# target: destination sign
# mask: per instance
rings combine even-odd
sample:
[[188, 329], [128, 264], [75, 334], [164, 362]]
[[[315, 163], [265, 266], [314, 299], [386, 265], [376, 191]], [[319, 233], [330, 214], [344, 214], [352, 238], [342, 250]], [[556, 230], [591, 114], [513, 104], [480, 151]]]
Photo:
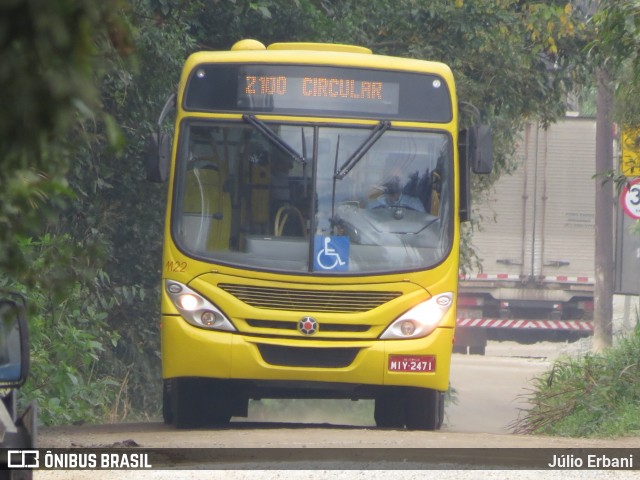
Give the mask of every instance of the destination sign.
[[274, 113], [279, 114], [397, 119], [436, 122], [449, 122], [452, 117], [450, 94], [444, 80], [435, 75], [346, 67], [256, 64], [208, 64], [196, 66], [190, 77], [185, 92], [183, 107], [188, 111]]
[[294, 111], [303, 108], [312, 112], [319, 111], [344, 112], [377, 115], [397, 115], [399, 107], [398, 97], [399, 93], [398, 83], [349, 78], [306, 76], [307, 77], [247, 75], [240, 82], [239, 88], [248, 104], [255, 108], [261, 107], [276, 111]]
[[[301, 79], [293, 79], [296, 88], [300, 88], [300, 92], [304, 97], [339, 98], [370, 100], [383, 100], [383, 89], [387, 94], [389, 90], [394, 90], [395, 103], [397, 103], [397, 84], [385, 85], [381, 82], [338, 78], [316, 77], [306, 77]], [[287, 96], [287, 87], [292, 80], [284, 76], [263, 76], [247, 75], [245, 79], [246, 87], [243, 94], [250, 95], [268, 95]]]

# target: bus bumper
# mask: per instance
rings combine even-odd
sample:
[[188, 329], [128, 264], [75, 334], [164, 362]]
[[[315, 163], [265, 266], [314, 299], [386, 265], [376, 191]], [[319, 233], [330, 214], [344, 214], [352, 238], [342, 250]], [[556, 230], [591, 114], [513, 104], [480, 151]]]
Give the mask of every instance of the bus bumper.
[[[164, 379], [187, 377], [262, 381], [319, 382], [382, 386], [390, 385], [429, 388], [444, 391], [448, 390], [453, 334], [453, 328], [438, 328], [427, 337], [409, 340], [344, 340], [269, 338], [206, 330], [192, 326], [178, 316], [164, 315], [162, 319], [162, 367]], [[408, 371], [405, 360], [425, 359], [432, 363], [418, 371]], [[399, 362], [404, 363], [403, 371], [398, 371]]]

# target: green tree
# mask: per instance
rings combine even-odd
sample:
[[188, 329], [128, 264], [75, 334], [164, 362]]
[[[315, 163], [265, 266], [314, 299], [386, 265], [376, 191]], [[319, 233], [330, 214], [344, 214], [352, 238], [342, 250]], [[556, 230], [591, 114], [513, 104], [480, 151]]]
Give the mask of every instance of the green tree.
[[593, 20], [595, 33], [590, 52], [599, 63], [605, 63], [611, 69], [614, 80], [614, 90], [615, 94], [613, 118], [622, 125], [635, 127], [640, 126], [640, 106], [637, 101], [640, 91], [640, 31], [640, 4], [632, 0], [602, 0], [597, 2], [599, 9]]
[[67, 136], [81, 124], [81, 118], [104, 119], [99, 109], [98, 93], [93, 84], [94, 71], [104, 45], [113, 45], [121, 51], [127, 50], [124, 41], [127, 35], [120, 13], [120, 0], [32, 0], [9, 0], [0, 5], [0, 56], [3, 60], [0, 65], [0, 102], [4, 108], [0, 121], [0, 271], [29, 281], [37, 273], [30, 270], [18, 246], [20, 239], [38, 232], [46, 221], [55, 219], [55, 213], [62, 203], [74, 197], [65, 178], [70, 164], [70, 144]]
[[44, 421], [61, 415], [69, 421], [75, 421], [78, 417], [94, 417], [104, 396], [97, 392], [111, 382], [110, 377], [96, 374], [94, 368], [104, 344], [115, 341], [116, 335], [103, 328], [105, 315], [95, 298], [96, 278], [100, 273], [100, 245], [83, 237], [74, 238], [60, 230], [60, 214], [78, 199], [69, 181], [76, 146], [89, 138], [86, 126], [90, 124], [108, 124], [111, 132], [117, 130], [113, 121], [102, 108], [95, 79], [100, 77], [109, 56], [122, 57], [130, 54], [129, 33], [121, 0], [9, 0], [0, 4], [0, 99], [3, 109], [0, 128], [0, 286], [27, 293], [31, 312], [32, 376], [24, 391], [41, 401]]
[[634, 99], [640, 92], [640, 82], [637, 75], [640, 70], [640, 56], [638, 52], [640, 45], [640, 6], [637, 2], [625, 0], [620, 2], [603, 0], [595, 2], [580, 2], [586, 6], [586, 13], [591, 25], [591, 41], [587, 51], [591, 62], [586, 66], [593, 74], [597, 88], [597, 120], [596, 171], [599, 177], [596, 186], [596, 272], [594, 323], [594, 350], [601, 351], [612, 345], [613, 289], [614, 270], [613, 253], [613, 226], [614, 182], [620, 186], [627, 180], [612, 168], [613, 148], [612, 122], [616, 121], [626, 127], [640, 127], [640, 112]]

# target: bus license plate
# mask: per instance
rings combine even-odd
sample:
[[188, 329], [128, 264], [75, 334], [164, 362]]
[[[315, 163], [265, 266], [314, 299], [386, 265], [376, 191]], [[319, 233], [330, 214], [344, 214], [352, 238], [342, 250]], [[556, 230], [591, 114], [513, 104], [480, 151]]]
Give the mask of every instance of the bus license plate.
[[388, 366], [389, 371], [408, 372], [434, 372], [436, 368], [436, 356], [408, 355], [389, 355]]

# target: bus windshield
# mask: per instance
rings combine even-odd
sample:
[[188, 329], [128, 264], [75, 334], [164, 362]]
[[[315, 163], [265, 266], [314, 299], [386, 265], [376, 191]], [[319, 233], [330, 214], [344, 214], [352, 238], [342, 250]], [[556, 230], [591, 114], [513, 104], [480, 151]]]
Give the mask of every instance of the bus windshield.
[[172, 230], [175, 242], [186, 254], [209, 262], [242, 268], [294, 274], [361, 275], [425, 269], [443, 261], [450, 251], [453, 235], [453, 150], [451, 136], [447, 132], [396, 128], [391, 126], [319, 125], [247, 121], [204, 121], [195, 119], [183, 121], [178, 148]]

